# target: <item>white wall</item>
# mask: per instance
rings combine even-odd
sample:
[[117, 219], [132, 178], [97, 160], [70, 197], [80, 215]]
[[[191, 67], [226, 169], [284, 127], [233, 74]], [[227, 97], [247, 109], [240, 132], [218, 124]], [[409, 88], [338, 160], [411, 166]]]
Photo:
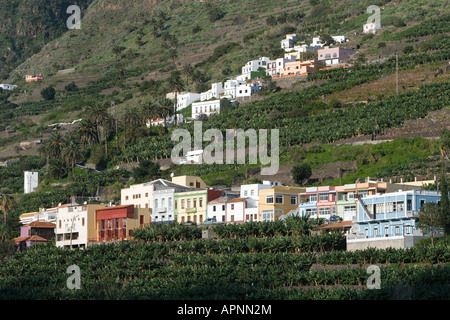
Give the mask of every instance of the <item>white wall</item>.
[[151, 207], [152, 211], [151, 218], [151, 223], [158, 222], [164, 222], [175, 221], [174, 206], [174, 189], [168, 188], [169, 189], [157, 190], [153, 191], [152, 199], [153, 198]]
[[24, 174], [24, 193], [27, 194], [33, 192], [38, 185], [38, 172], [25, 171]]
[[[57, 215], [56, 226], [56, 246], [59, 247], [68, 246], [72, 243], [72, 246], [87, 246], [88, 242], [88, 222], [87, 207], [80, 205], [73, 205], [73, 206], [60, 207]], [[64, 234], [77, 233], [78, 231], [78, 235], [77, 239], [72, 239], [72, 242], [69, 240], [64, 240], [64, 235]], [[58, 237], [59, 233], [63, 235], [62, 241], [58, 241]]]

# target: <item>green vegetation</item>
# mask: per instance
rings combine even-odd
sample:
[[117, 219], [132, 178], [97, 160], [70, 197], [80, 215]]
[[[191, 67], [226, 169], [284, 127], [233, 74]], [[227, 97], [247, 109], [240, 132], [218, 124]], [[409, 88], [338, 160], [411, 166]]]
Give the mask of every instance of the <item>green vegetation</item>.
[[[92, 245], [83, 250], [70, 250], [56, 247], [52, 244], [38, 245], [8, 258], [0, 266], [0, 297], [10, 299], [97, 299], [101, 300], [118, 299], [206, 299], [211, 300], [246, 299], [306, 299], [311, 300], [386, 299], [449, 299], [448, 283], [450, 254], [449, 246], [423, 247], [404, 249], [369, 249], [350, 252], [341, 250], [342, 234], [326, 234], [314, 236], [303, 236], [232, 237], [216, 240], [198, 239], [200, 228], [177, 225], [156, 225], [143, 229], [142, 241]], [[366, 269], [369, 264], [380, 266], [382, 284], [380, 290], [367, 290], [366, 284], [369, 276]], [[66, 286], [68, 275], [65, 269], [74, 264], [80, 268], [82, 274], [80, 290], [69, 290]], [[36, 264], [37, 259], [43, 263]]]

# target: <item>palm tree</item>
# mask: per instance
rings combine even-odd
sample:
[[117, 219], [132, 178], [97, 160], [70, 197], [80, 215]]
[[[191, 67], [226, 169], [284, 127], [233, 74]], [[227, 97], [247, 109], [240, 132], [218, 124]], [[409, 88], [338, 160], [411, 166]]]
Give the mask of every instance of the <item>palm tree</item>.
[[175, 102], [174, 109], [175, 125], [177, 125], [177, 101], [178, 93], [182, 91], [184, 88], [184, 86], [181, 80], [179, 71], [176, 71], [172, 73], [170, 78], [168, 79], [168, 83], [170, 88], [174, 93], [175, 91]]
[[78, 129], [78, 132], [80, 140], [81, 141], [88, 144], [90, 149], [91, 149], [91, 142], [95, 141], [97, 139], [98, 135], [96, 128], [96, 124], [90, 119], [83, 119], [80, 126]]
[[80, 143], [73, 139], [70, 139], [63, 150], [64, 157], [67, 163], [71, 165], [72, 175], [73, 176], [75, 176], [74, 167], [75, 167], [75, 163], [79, 161], [83, 158], [84, 154], [84, 153], [81, 147]]
[[61, 156], [62, 149], [64, 148], [66, 142], [65, 141], [62, 135], [58, 132], [53, 132], [50, 138], [50, 147], [49, 145], [50, 151], [50, 156], [55, 157], [57, 158]]
[[159, 101], [158, 103], [160, 107], [160, 115], [163, 117], [164, 121], [164, 125], [166, 128], [167, 124], [166, 121], [169, 116], [170, 118], [173, 114], [172, 102], [170, 99], [164, 98], [160, 100]]
[[108, 117], [107, 108], [106, 104], [105, 104], [98, 102], [94, 102], [87, 107], [86, 111], [87, 113], [87, 117], [96, 124], [97, 134], [97, 142], [100, 143], [101, 139], [100, 128]]
[[0, 209], [3, 213], [4, 223], [5, 227], [7, 222], [7, 214], [13, 210], [15, 206], [15, 202], [14, 198], [10, 195], [6, 193], [2, 193], [0, 196]]
[[46, 157], [46, 161], [47, 173], [49, 172], [50, 161], [51, 153], [51, 140], [44, 140], [38, 150], [38, 152], [42, 155]]
[[151, 101], [146, 101], [141, 107], [140, 111], [142, 118], [144, 121], [144, 125], [147, 124], [148, 121], [150, 121], [156, 117], [159, 116], [157, 106]]
[[195, 68], [190, 64], [185, 64], [182, 69], [182, 73], [185, 77], [186, 75], [186, 83], [188, 86], [189, 82], [189, 77], [192, 77], [194, 73]]

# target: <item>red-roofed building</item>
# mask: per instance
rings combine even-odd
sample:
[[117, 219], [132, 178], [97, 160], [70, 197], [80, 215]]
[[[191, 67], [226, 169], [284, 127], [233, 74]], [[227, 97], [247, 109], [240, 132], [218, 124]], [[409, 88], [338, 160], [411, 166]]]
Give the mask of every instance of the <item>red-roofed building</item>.
[[150, 224], [150, 210], [145, 208], [136, 208], [131, 203], [130, 205], [126, 205], [106, 207], [96, 210], [98, 235], [97, 236], [97, 241], [102, 242], [118, 240], [128, 240], [132, 239], [132, 231], [138, 228]]
[[247, 204], [248, 198], [237, 198], [227, 201], [226, 206], [226, 211], [225, 215], [226, 219], [225, 223], [242, 223], [248, 221], [252, 221], [253, 219], [253, 215], [246, 217], [245, 212], [246, 207], [247, 209]]
[[43, 221], [34, 221], [21, 227], [21, 232], [20, 237], [13, 239], [18, 247], [18, 251], [22, 251], [28, 248], [35, 243], [45, 243], [55, 237], [55, 231], [56, 225], [52, 223]]

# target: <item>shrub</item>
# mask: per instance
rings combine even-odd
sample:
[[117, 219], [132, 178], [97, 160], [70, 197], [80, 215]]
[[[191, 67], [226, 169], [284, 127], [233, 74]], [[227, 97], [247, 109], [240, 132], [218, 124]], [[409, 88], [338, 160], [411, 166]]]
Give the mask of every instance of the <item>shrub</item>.
[[56, 93], [55, 89], [51, 86], [44, 88], [41, 92], [41, 96], [46, 100], [53, 100], [55, 97]]

